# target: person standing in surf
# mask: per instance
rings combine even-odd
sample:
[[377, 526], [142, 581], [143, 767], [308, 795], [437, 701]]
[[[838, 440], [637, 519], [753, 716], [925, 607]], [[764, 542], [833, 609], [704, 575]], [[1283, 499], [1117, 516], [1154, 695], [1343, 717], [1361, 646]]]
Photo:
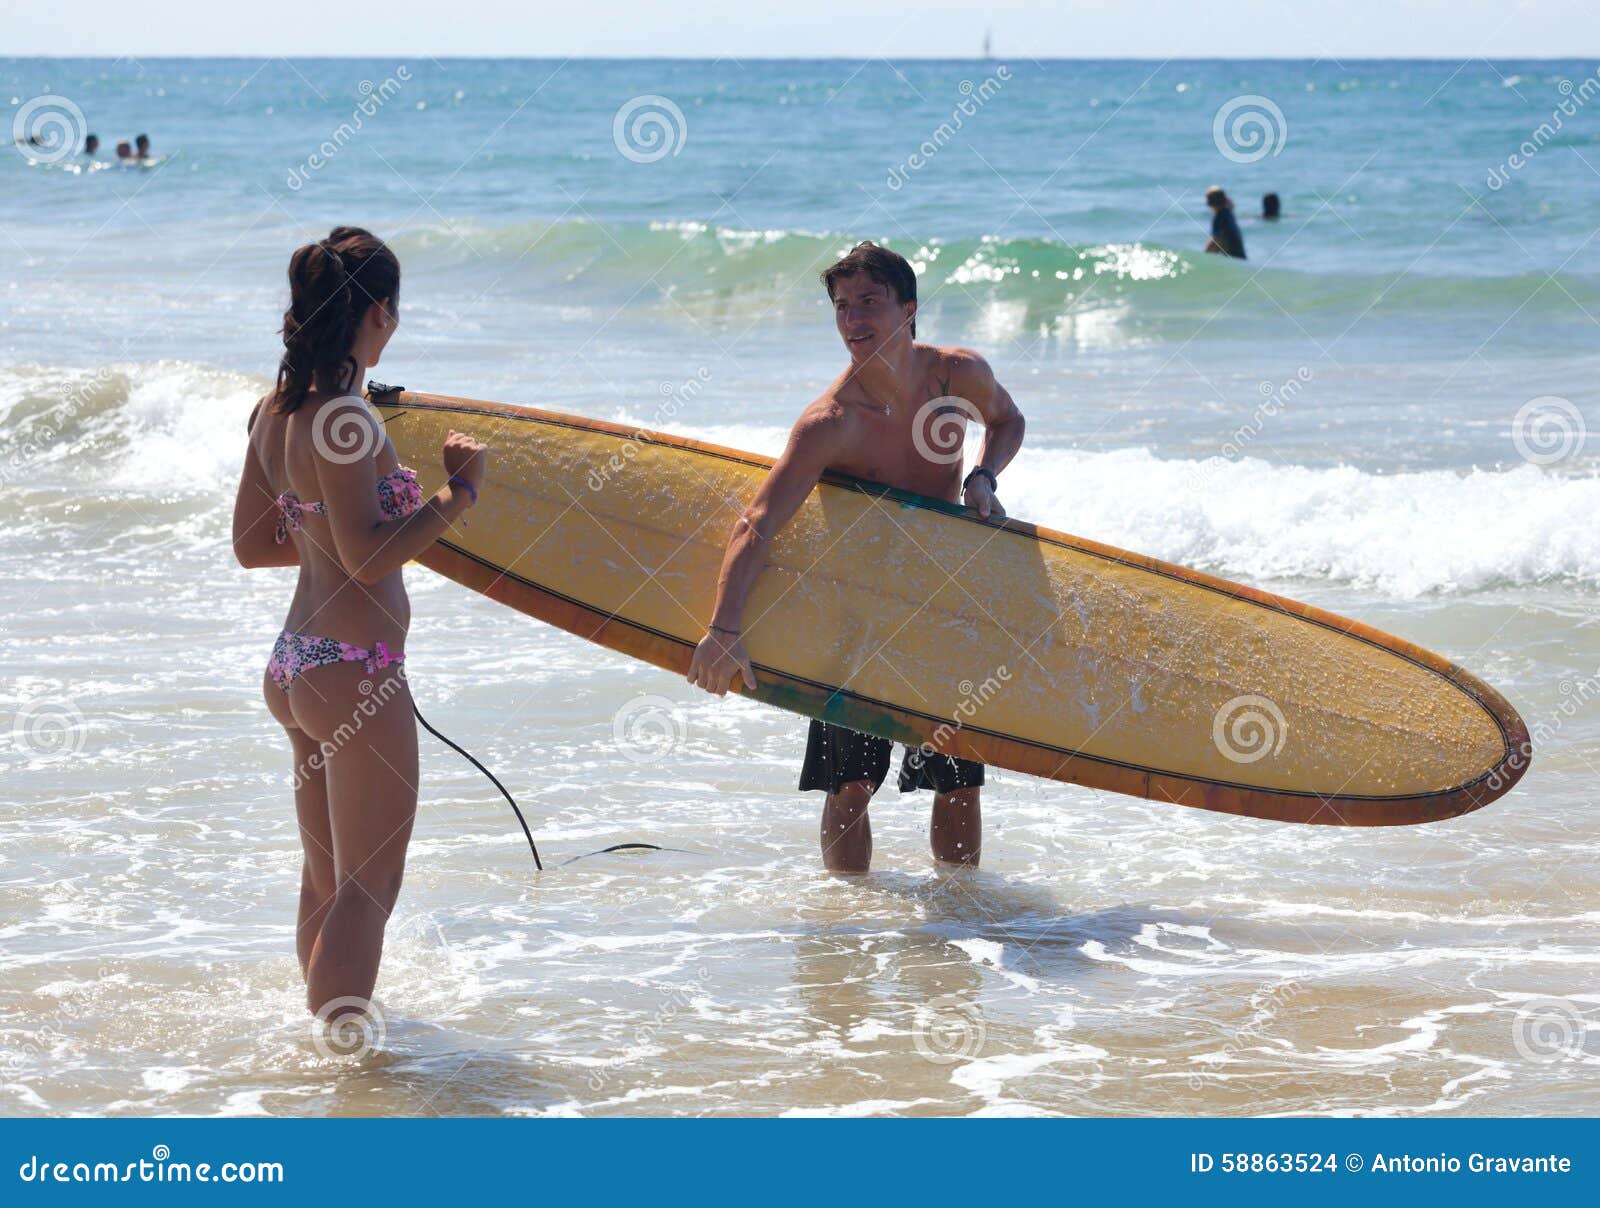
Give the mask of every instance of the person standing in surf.
[[233, 514], [233, 550], [243, 567], [299, 566], [297, 589], [267, 665], [263, 688], [268, 710], [287, 733], [295, 762], [295, 803], [303, 853], [296, 947], [311, 1011], [330, 1021], [367, 1012], [376, 983], [386, 922], [396, 903], [418, 798], [418, 744], [402, 653], [411, 615], [401, 568], [431, 546], [478, 499], [489, 455], [479, 441], [452, 431], [441, 449], [447, 485], [426, 499], [357, 389], [392, 337], [398, 321], [399, 264], [391, 249], [366, 230], [340, 226], [322, 241], [299, 248], [289, 263], [291, 301], [283, 322], [284, 350], [275, 387], [252, 411], [246, 456]]
[[[725, 694], [737, 674], [753, 689], [756, 677], [740, 637], [744, 602], [765, 565], [774, 535], [788, 523], [826, 472], [833, 471], [974, 508], [984, 519], [1005, 516], [996, 496], [997, 478], [1022, 446], [1025, 418], [982, 357], [969, 349], [915, 343], [917, 296], [915, 272], [903, 256], [865, 241], [822, 273], [822, 282], [833, 304], [837, 329], [851, 358], [848, 368], [800, 415], [779, 458], [736, 524], [722, 561], [711, 624], [693, 654], [688, 681], [715, 694]], [[833, 873], [865, 873], [870, 865], [872, 842], [867, 806], [887, 775], [893, 744], [888, 740], [812, 720], [799, 788], [827, 792], [821, 823], [822, 863]], [[981, 853], [981, 763], [907, 747], [899, 772], [899, 791], [934, 790], [930, 842], [936, 860], [976, 867]], [[985, 434], [976, 467], [962, 479], [964, 424], [967, 419], [984, 423]]]
[[1231, 200], [1220, 186], [1213, 185], [1206, 191], [1205, 198], [1207, 207], [1212, 210], [1213, 217], [1210, 237], [1205, 248], [1205, 253], [1218, 253], [1234, 258], [1245, 259], [1246, 255], [1242, 235], [1235, 217]]

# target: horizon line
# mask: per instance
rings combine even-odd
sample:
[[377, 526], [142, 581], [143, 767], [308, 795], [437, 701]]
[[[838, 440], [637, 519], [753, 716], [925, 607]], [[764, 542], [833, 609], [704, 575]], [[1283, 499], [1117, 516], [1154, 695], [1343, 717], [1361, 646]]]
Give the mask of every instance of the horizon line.
[[439, 55], [425, 52], [379, 51], [360, 56], [316, 54], [253, 54], [234, 52], [127, 52], [118, 55], [56, 52], [0, 56], [0, 62], [52, 61], [74, 59], [115, 63], [127, 60], [175, 60], [235, 59], [247, 62], [280, 59], [300, 61], [355, 62], [402, 55], [439, 62], [684, 62], [715, 64], [725, 62], [810, 62], [889, 63], [910, 61], [978, 63], [1119, 62], [1146, 64], [1193, 62], [1352, 63], [1425, 63], [1564, 62], [1600, 60], [1600, 53], [1559, 55], [1510, 55], [1492, 59], [1484, 55], [1441, 55], [1407, 54], [1385, 56], [1357, 55], [1256, 55], [1248, 56], [1186, 55], [1158, 56], [1087, 55], [949, 56], [910, 53], [891, 58], [884, 56], [730, 54], [714, 55], [605, 55], [583, 54], [505, 55], [460, 53]]

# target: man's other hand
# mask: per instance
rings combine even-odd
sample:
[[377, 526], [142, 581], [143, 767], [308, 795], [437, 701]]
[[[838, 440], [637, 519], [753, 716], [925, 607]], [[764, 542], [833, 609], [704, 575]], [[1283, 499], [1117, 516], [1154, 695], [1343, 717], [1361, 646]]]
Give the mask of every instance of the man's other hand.
[[736, 674], [741, 674], [747, 688], [753, 689], [757, 686], [753, 669], [740, 637], [715, 630], [708, 630], [695, 649], [687, 678], [688, 682], [719, 696], [725, 695]]

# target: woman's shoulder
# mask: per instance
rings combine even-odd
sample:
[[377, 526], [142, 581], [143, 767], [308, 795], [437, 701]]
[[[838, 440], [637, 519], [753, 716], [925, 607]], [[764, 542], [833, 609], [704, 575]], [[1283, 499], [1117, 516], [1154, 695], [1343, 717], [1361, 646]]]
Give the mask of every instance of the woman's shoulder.
[[308, 447], [322, 460], [344, 465], [365, 461], [375, 456], [383, 465], [387, 437], [382, 424], [360, 396], [350, 394], [338, 395], [309, 393], [289, 417], [288, 439], [291, 448]]

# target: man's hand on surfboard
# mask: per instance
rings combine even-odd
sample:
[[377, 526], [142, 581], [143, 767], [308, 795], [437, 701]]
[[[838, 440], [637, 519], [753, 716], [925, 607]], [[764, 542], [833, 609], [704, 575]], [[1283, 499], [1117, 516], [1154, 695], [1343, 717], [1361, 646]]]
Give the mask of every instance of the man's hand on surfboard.
[[963, 501], [966, 505], [975, 509], [983, 519], [1005, 519], [1006, 512], [986, 478], [980, 475], [970, 479], [963, 491]]
[[696, 647], [687, 678], [688, 682], [719, 696], [725, 695], [735, 676], [741, 674], [747, 688], [753, 689], [757, 686], [753, 668], [739, 636], [719, 629], [710, 629]]

